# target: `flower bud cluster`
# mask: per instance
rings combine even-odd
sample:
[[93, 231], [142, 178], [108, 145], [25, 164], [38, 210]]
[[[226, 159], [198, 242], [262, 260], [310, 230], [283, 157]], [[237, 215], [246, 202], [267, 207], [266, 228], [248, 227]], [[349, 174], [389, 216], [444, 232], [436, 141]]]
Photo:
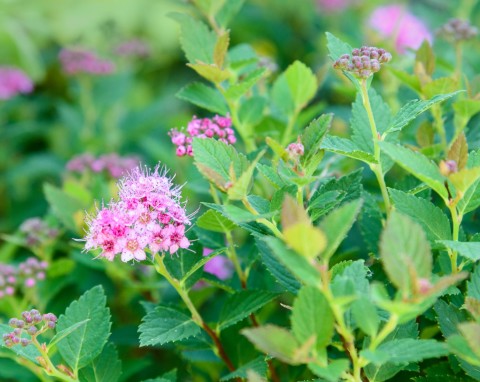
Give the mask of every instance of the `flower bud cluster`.
[[[12, 347], [15, 345], [20, 344], [24, 347], [29, 345], [32, 341], [31, 338], [33, 338], [49, 329], [54, 329], [56, 326], [57, 318], [53, 313], [41, 314], [37, 309], [31, 309], [33, 310], [21, 312], [22, 319], [12, 318], [9, 321], [9, 326], [14, 329], [12, 332], [3, 334], [3, 340], [6, 347]], [[21, 336], [26, 333], [30, 338]]]
[[226, 144], [233, 144], [236, 142], [235, 131], [231, 128], [232, 124], [231, 117], [223, 117], [217, 115], [211, 119], [207, 118], [200, 119], [194, 116], [187, 126], [186, 131], [179, 131], [176, 129], [172, 129], [169, 134], [174, 145], [177, 146], [176, 153], [177, 156], [181, 157], [186, 155], [193, 156], [192, 141], [194, 137], [205, 139], [210, 138], [216, 139], [225, 143]]
[[302, 156], [304, 155], [304, 148], [303, 144], [299, 141], [298, 142], [292, 143], [288, 145], [286, 150], [288, 153], [291, 159], [297, 159]]
[[59, 58], [64, 72], [69, 75], [74, 75], [84, 73], [98, 75], [104, 75], [112, 73], [115, 69], [115, 65], [111, 61], [99, 58], [94, 52], [82, 49], [71, 49], [63, 48], [59, 54]]
[[31, 288], [35, 286], [37, 282], [45, 279], [45, 271], [48, 265], [45, 261], [40, 261], [34, 257], [30, 257], [25, 261], [21, 263], [16, 267], [4, 264], [0, 264], [0, 299], [6, 296], [14, 295], [18, 289], [27, 288]]
[[0, 69], [0, 100], [4, 100], [9, 99], [21, 93], [23, 94], [32, 92], [33, 88], [33, 82], [22, 70], [15, 68], [2, 66]]
[[357, 48], [352, 51], [351, 55], [347, 54], [342, 55], [339, 59], [334, 62], [333, 67], [336, 69], [340, 69], [351, 73], [356, 77], [360, 79], [366, 79], [380, 70], [381, 64], [389, 62], [392, 58], [391, 54], [383, 49], [380, 48], [363, 46], [359, 49]]
[[115, 153], [105, 154], [95, 158], [92, 154], [86, 153], [72, 158], [66, 165], [67, 170], [73, 172], [84, 173], [88, 171], [99, 173], [105, 170], [112, 178], [119, 178], [124, 174], [138, 166], [139, 162], [138, 158], [134, 156], [128, 156], [122, 157]]
[[132, 260], [142, 261], [146, 259], [146, 252], [147, 248], [153, 253], [169, 251], [172, 255], [180, 248], [187, 248], [191, 245], [185, 234], [185, 227], [191, 224], [190, 217], [186, 213], [181, 197], [180, 188], [174, 186], [171, 179], [167, 177], [165, 172], [159, 173], [158, 165], [153, 172], [145, 168], [138, 167], [119, 181], [119, 200], [110, 202], [107, 206], [98, 211], [96, 215], [87, 221], [88, 227], [85, 250], [101, 249], [100, 256], [112, 261], [116, 255], [121, 254], [121, 260], [125, 262]]
[[20, 225], [19, 230], [21, 233], [25, 235], [25, 243], [28, 247], [32, 247], [41, 246], [57, 238], [59, 234], [59, 230], [57, 228], [53, 227], [45, 221], [38, 217], [34, 217], [26, 220]]
[[447, 39], [454, 42], [469, 40], [477, 36], [478, 34], [478, 28], [471, 25], [468, 21], [457, 19], [451, 19], [438, 30], [438, 34], [445, 37]]

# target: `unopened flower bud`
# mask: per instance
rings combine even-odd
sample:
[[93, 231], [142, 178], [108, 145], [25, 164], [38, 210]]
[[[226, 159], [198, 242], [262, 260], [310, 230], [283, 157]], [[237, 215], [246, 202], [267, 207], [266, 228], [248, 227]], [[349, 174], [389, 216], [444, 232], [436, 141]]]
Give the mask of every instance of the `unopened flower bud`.
[[417, 280], [417, 289], [419, 293], [424, 295], [429, 293], [432, 288], [432, 285], [429, 279], [421, 278]]
[[442, 160], [439, 164], [440, 173], [445, 176], [449, 176], [450, 174], [455, 173], [458, 171], [458, 166], [455, 160], [445, 160], [447, 161]]
[[33, 336], [34, 335], [38, 332], [38, 330], [35, 326], [31, 326], [27, 329], [27, 333]]
[[21, 344], [24, 348], [25, 347], [29, 345], [31, 341], [26, 338], [22, 338], [21, 340]]

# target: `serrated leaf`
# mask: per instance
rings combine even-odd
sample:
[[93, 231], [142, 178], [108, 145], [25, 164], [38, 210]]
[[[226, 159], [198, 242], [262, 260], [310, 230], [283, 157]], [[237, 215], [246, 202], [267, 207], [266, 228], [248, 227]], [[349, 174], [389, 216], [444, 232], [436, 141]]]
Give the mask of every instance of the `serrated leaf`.
[[230, 231], [236, 228], [236, 224], [231, 221], [218, 212], [213, 210], [209, 210], [197, 219], [196, 224], [199, 227], [211, 231], [225, 233]]
[[74, 217], [79, 211], [83, 211], [87, 206], [85, 203], [77, 199], [58, 188], [47, 183], [45, 183], [43, 189], [46, 198], [53, 212], [66, 227], [74, 232], [78, 230]]
[[234, 101], [238, 99], [251, 89], [251, 88], [267, 74], [267, 70], [264, 68], [259, 68], [254, 70], [247, 75], [242, 80], [242, 81], [232, 85], [225, 91], [225, 97], [230, 100]]
[[465, 168], [457, 172], [453, 173], [448, 176], [449, 181], [453, 184], [457, 193], [462, 197], [469, 189], [471, 187], [480, 179], [480, 167], [475, 167], [473, 168]]
[[305, 129], [301, 137], [301, 141], [304, 147], [304, 156], [308, 159], [313, 155], [320, 149], [320, 145], [323, 139], [330, 128], [333, 118], [333, 114], [325, 114], [310, 122], [310, 123]]
[[453, 335], [458, 333], [458, 324], [466, 319], [465, 311], [459, 310], [455, 305], [449, 304], [440, 299], [435, 303], [434, 308], [439, 326], [444, 338], [447, 338]]
[[389, 193], [396, 210], [410, 217], [415, 221], [420, 224], [425, 231], [430, 242], [434, 245], [437, 240], [451, 239], [450, 221], [443, 211], [428, 200], [404, 192], [399, 190], [389, 189]]
[[459, 171], [466, 167], [468, 159], [468, 145], [466, 139], [465, 134], [461, 133], [452, 144], [448, 152], [447, 158], [456, 162]]
[[216, 34], [208, 28], [206, 24], [186, 14], [180, 13], [174, 13], [169, 15], [180, 24], [181, 33], [180, 42], [187, 59], [191, 63], [195, 63], [198, 61], [209, 64], [213, 64], [213, 54], [217, 40]]
[[198, 82], [195, 82], [185, 86], [176, 95], [177, 98], [187, 101], [195, 105], [210, 111], [218, 114], [225, 115], [229, 112], [226, 104], [222, 96], [217, 90]]
[[247, 371], [252, 370], [261, 376], [265, 376], [267, 371], [267, 365], [265, 361], [265, 356], [259, 356], [253, 360], [248, 362], [240, 367], [234, 371], [224, 376], [219, 381], [222, 382], [238, 378], [247, 378]]
[[278, 294], [270, 292], [258, 290], [244, 290], [236, 293], [228, 298], [223, 307], [219, 320], [218, 329], [221, 331], [242, 320], [258, 310], [275, 298]]
[[285, 77], [290, 91], [290, 95], [294, 105], [295, 110], [298, 111], [302, 109], [315, 95], [318, 86], [316, 77], [311, 70], [306, 65], [299, 61], [296, 61], [289, 66], [283, 74]]
[[254, 126], [258, 124], [262, 120], [264, 112], [265, 107], [267, 103], [267, 99], [261, 96], [255, 95], [242, 102], [240, 106], [238, 114], [242, 125], [250, 126]]
[[480, 268], [478, 265], [475, 269], [475, 271], [471, 273], [470, 279], [467, 283], [467, 292], [468, 290], [467, 296], [475, 299], [480, 300]]
[[288, 226], [288, 227], [283, 230], [284, 239], [288, 246], [304, 257], [311, 259], [316, 258], [323, 251], [327, 245], [327, 240], [325, 234], [319, 229], [311, 225], [311, 222], [300, 222]]
[[198, 74], [206, 79], [211, 82], [218, 84], [228, 79], [231, 74], [228, 70], [224, 70], [220, 68], [214, 64], [208, 64], [198, 61], [194, 64], [190, 63], [186, 65], [190, 67], [195, 70]]
[[310, 286], [305, 286], [300, 291], [293, 304], [293, 309], [291, 317], [292, 331], [299, 344], [304, 344], [314, 336], [317, 349], [325, 348], [330, 342], [334, 332], [334, 317], [327, 299], [318, 288]]
[[289, 331], [284, 328], [272, 325], [265, 325], [263, 326], [241, 330], [241, 333], [245, 336], [260, 350], [265, 353], [286, 363], [294, 365], [300, 363], [295, 358], [295, 351], [298, 346], [294, 336]]
[[75, 372], [79, 369], [87, 365], [91, 362], [100, 354], [110, 335], [110, 314], [109, 310], [106, 306], [106, 298], [102, 286], [96, 286], [83, 294], [79, 299], [71, 303], [67, 308], [64, 314], [59, 317], [57, 325], [57, 330], [61, 332], [81, 321], [88, 320], [87, 323], [71, 333], [57, 343], [57, 347], [64, 360]]
[[51, 339], [47, 347], [47, 349], [49, 349], [61, 340], [67, 336], [71, 333], [78, 329], [89, 321], [89, 319], [85, 319], [85, 320], [78, 322], [67, 328], [61, 331], [57, 331], [56, 335]]
[[389, 362], [395, 364], [409, 363], [418, 362], [430, 358], [438, 358], [450, 354], [446, 344], [433, 340], [398, 339], [383, 343], [374, 351], [362, 351], [361, 355], [377, 365], [381, 365]]
[[459, 99], [453, 104], [454, 116], [454, 122], [455, 132], [459, 133], [464, 130], [471, 118], [480, 111], [480, 100], [476, 99]]
[[364, 201], [362, 208], [357, 221], [364, 241], [368, 249], [371, 253], [378, 254], [378, 244], [381, 232], [383, 228], [383, 222], [384, 216], [375, 198], [371, 194], [364, 191], [361, 196]]
[[149, 346], [162, 345], [170, 342], [174, 342], [199, 335], [201, 331], [200, 327], [189, 317], [183, 313], [169, 307], [161, 306], [157, 306], [155, 310], [149, 313], [142, 319], [142, 323], [139, 327], [140, 338], [140, 346]]
[[200, 172], [210, 181], [214, 183], [217, 187], [223, 191], [227, 191], [229, 182], [233, 183], [237, 179], [232, 179], [232, 174], [237, 178], [243, 174], [248, 167], [248, 160], [243, 154], [239, 154], [232, 145], [228, 145], [222, 142], [211, 139], [204, 139], [194, 138], [192, 144], [195, 163]]
[[409, 294], [415, 286], [419, 278], [423, 278], [429, 280], [432, 272], [432, 256], [429, 243], [424, 232], [420, 226], [408, 217], [394, 210], [390, 215], [381, 236], [380, 247], [380, 254], [384, 269], [392, 283], [405, 294]]
[[329, 56], [333, 62], [338, 59], [343, 55], [346, 54], [351, 54], [353, 49], [350, 45], [342, 41], [332, 34], [326, 31], [327, 44], [327, 48], [329, 52]]
[[400, 131], [412, 121], [418, 117], [421, 114], [429, 109], [433, 106], [453, 97], [462, 91], [456, 91], [456, 92], [445, 94], [437, 94], [432, 98], [428, 100], [414, 100], [410, 101], [401, 108], [394, 117], [390, 126], [386, 129], [385, 133], [391, 133], [396, 131]]
[[181, 280], [184, 282], [197, 272], [197, 270], [204, 266], [205, 264], [215, 257], [226, 251], [227, 248], [222, 248], [214, 251], [207, 256], [203, 256], [200, 260], [196, 261], [194, 265], [190, 268], [188, 270], [184, 270], [184, 274]]
[[443, 199], [448, 199], [448, 193], [444, 184], [445, 179], [441, 174], [437, 166], [426, 157], [419, 153], [410, 150], [402, 146], [382, 141], [383, 142], [379, 142], [382, 151], [392, 158], [398, 165], [425, 183], [440, 195]]
[[253, 181], [254, 173], [257, 164], [262, 157], [265, 153], [265, 150], [262, 150], [256, 157], [248, 166], [238, 179], [234, 181], [231, 187], [229, 187], [227, 193], [230, 200], [242, 200], [247, 197], [248, 194]]
[[372, 164], [376, 163], [376, 161], [373, 154], [370, 153], [361, 149], [352, 141], [348, 139], [329, 135], [322, 141], [321, 148], [323, 149], [355, 159], [360, 160], [368, 164]]
[[369, 294], [370, 285], [367, 278], [368, 276], [369, 270], [365, 265], [363, 260], [358, 260], [353, 262], [344, 262], [338, 263], [331, 268], [332, 278], [331, 288], [335, 297], [354, 297], [349, 299], [352, 301], [355, 296], [365, 296]]
[[444, 245], [445, 247], [457, 252], [462, 256], [472, 261], [476, 261], [480, 259], [480, 242], [463, 242], [448, 240], [439, 240], [438, 242]]
[[350, 230], [354, 223], [362, 205], [362, 200], [358, 200], [344, 205], [336, 209], [324, 218], [319, 225], [320, 229], [325, 233], [327, 244], [320, 256], [324, 262], [329, 262], [328, 261], [338, 248]]
[[217, 21], [221, 26], [226, 27], [230, 21], [240, 10], [245, 0], [225, 0], [223, 6], [218, 12], [216, 16]]
[[308, 364], [309, 369], [316, 375], [322, 378], [322, 381], [325, 380], [329, 382], [337, 382], [340, 380], [343, 373], [348, 370], [349, 366], [349, 361], [346, 359], [335, 359], [330, 362], [325, 368], [317, 364], [312, 363]]
[[375, 306], [368, 298], [362, 297], [353, 302], [352, 307], [352, 313], [359, 328], [366, 334], [372, 337], [377, 334], [380, 323], [380, 319]]
[[475, 322], [462, 322], [458, 327], [460, 332], [466, 340], [470, 347], [476, 355], [479, 361], [480, 366], [480, 324]]
[[117, 382], [119, 379], [122, 371], [121, 368], [121, 362], [118, 356], [118, 352], [113, 344], [109, 343], [104, 348], [101, 354], [87, 366], [79, 371], [79, 376], [80, 380], [86, 382]]
[[312, 222], [314, 222], [322, 216], [328, 213], [336, 207], [341, 204], [342, 200], [345, 196], [346, 193], [342, 191], [328, 191], [319, 194], [318, 193], [312, 203], [309, 206], [309, 212]]
[[451, 336], [447, 339], [447, 343], [451, 352], [455, 354], [458, 357], [470, 364], [476, 366], [480, 366], [480, 357], [474, 352], [466, 338], [460, 335], [456, 334]]

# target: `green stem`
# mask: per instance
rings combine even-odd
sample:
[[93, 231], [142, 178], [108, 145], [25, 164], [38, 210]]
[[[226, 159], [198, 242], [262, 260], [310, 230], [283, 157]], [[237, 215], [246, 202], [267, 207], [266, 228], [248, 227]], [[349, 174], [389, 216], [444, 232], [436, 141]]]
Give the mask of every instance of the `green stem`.
[[448, 150], [448, 145], [444, 123], [442, 115], [442, 110], [440, 105], [433, 105], [431, 109], [432, 117], [433, 115], [434, 122], [433, 124], [438, 133], [440, 137], [442, 149], [446, 154]]
[[361, 93], [362, 97], [363, 105], [367, 113], [368, 118], [371, 130], [374, 149], [374, 158], [377, 163], [369, 165], [376, 177], [379, 184], [384, 202], [385, 208], [387, 215], [391, 212], [391, 205], [384, 177], [381, 161], [381, 153], [379, 143], [380, 136], [379, 136], [370, 102], [368, 92], [367, 84], [366, 80], [361, 80]]
[[[449, 209], [451, 214], [452, 222], [452, 241], [458, 241], [459, 237], [459, 231], [462, 219], [464, 215], [458, 214], [457, 210], [456, 205], [449, 205]], [[458, 256], [457, 251], [453, 250], [449, 251], [449, 255], [451, 263], [452, 273], [458, 273], [459, 270], [457, 264], [457, 258]]]
[[295, 111], [290, 117], [288, 120], [287, 126], [282, 137], [282, 138], [281, 142], [282, 146], [286, 147], [286, 145], [290, 143], [292, 133], [299, 111]]
[[60, 380], [67, 382], [76, 382], [79, 380], [76, 376], [73, 378], [61, 372], [55, 367], [51, 361], [45, 348], [38, 341], [36, 337], [32, 337], [32, 343], [37, 349], [40, 353], [42, 358], [45, 363], [45, 368], [43, 369], [47, 375], [55, 377]]
[[245, 273], [241, 267], [235, 248], [234, 243], [233, 237], [231, 231], [227, 231], [225, 235], [226, 235], [226, 239], [228, 244], [229, 249], [228, 247], [227, 255], [234, 265], [237, 275], [239, 278], [242, 288], [242, 289], [246, 289], [246, 286], [247, 278]]
[[213, 341], [217, 354], [225, 363], [230, 371], [234, 371], [235, 368], [232, 362], [226, 353], [224, 348], [218, 336], [208, 325], [203, 319], [195, 307], [183, 285], [180, 281], [172, 277], [165, 266], [163, 260], [165, 255], [159, 255], [158, 253], [154, 255], [154, 266], [158, 273], [164, 277], [177, 292], [189, 310], [192, 316], [192, 320], [200, 327], [204, 329]]
[[[283, 235], [277, 227], [276, 224], [264, 218], [257, 218], [256, 221], [263, 224], [269, 228], [274, 234], [277, 238], [283, 239]], [[244, 205], [247, 209], [250, 212], [254, 215], [259, 215], [258, 211], [251, 205], [247, 198], [243, 198], [242, 201]]]
[[460, 42], [456, 42], [455, 45], [455, 58], [456, 56], [455, 70], [454, 75], [458, 85], [458, 88], [462, 88], [462, 70], [463, 62], [462, 47], [462, 43]]
[[79, 77], [80, 105], [82, 109], [84, 118], [84, 122], [83, 129], [81, 133], [83, 144], [89, 144], [96, 134], [94, 130], [95, 126], [96, 113], [96, 109], [91, 96], [92, 90], [92, 85], [89, 78], [85, 77]]
[[374, 351], [397, 326], [398, 322], [398, 316], [395, 314], [391, 314], [390, 318], [389, 319], [377, 336], [374, 337], [369, 347], [369, 351]]

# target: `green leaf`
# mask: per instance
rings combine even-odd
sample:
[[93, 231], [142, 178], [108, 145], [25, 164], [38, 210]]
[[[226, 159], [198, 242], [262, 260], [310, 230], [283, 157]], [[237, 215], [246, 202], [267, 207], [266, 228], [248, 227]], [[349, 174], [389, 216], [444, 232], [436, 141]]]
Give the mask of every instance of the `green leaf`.
[[463, 322], [457, 327], [475, 354], [478, 360], [478, 365], [480, 365], [480, 324], [475, 322]]
[[340, 380], [343, 373], [348, 370], [349, 366], [349, 361], [346, 359], [335, 359], [330, 362], [325, 368], [317, 364], [309, 363], [308, 366], [311, 371], [316, 375], [320, 377], [329, 382], [337, 382]]
[[453, 97], [464, 90], [445, 94], [437, 94], [432, 98], [428, 100], [418, 100], [418, 99], [410, 101], [401, 108], [394, 117], [392, 122], [386, 130], [385, 133], [391, 133], [396, 131], [400, 131], [411, 122], [417, 118], [421, 114], [431, 108], [432, 106], [442, 102]]
[[215, 18], [220, 25], [225, 28], [234, 16], [239, 12], [245, 1], [246, 0], [225, 0], [223, 6], [218, 12]]
[[[15, 356], [26, 359], [37, 365], [38, 365], [37, 357], [41, 356], [41, 355], [37, 348], [32, 344], [27, 345], [29, 346], [24, 347], [19, 344], [16, 345], [11, 348], [7, 348], [4, 343], [3, 338], [0, 342], [0, 359], [1, 357], [1, 351], [5, 351], [10, 356], [15, 357]], [[5, 334], [13, 332], [13, 328], [6, 324], [0, 324], [0, 338]]]
[[225, 303], [221, 312], [218, 326], [218, 330], [222, 331], [247, 317], [261, 308], [266, 304], [278, 296], [278, 294], [259, 290], [243, 290], [231, 295]]
[[180, 42], [187, 59], [191, 63], [195, 63], [198, 61], [209, 64], [213, 64], [213, 56], [215, 47], [217, 40], [216, 34], [208, 28], [206, 24], [186, 14], [180, 13], [174, 13], [169, 15], [180, 24], [181, 33]]
[[376, 163], [376, 161], [373, 154], [370, 153], [361, 149], [352, 141], [348, 139], [335, 136], [329, 135], [322, 141], [321, 148], [323, 149], [355, 159], [362, 161], [368, 164]]
[[232, 145], [228, 145], [222, 142], [211, 139], [204, 139], [194, 138], [192, 144], [195, 163], [200, 172], [211, 182], [215, 184], [221, 191], [226, 191], [230, 185], [234, 183], [235, 179], [232, 179], [232, 175], [237, 178], [247, 170], [248, 166], [248, 160], [243, 154], [239, 154]]
[[294, 105], [295, 110], [298, 111], [302, 109], [315, 95], [318, 86], [316, 77], [311, 70], [306, 65], [299, 61], [296, 61], [289, 66], [283, 74], [285, 77], [290, 91], [290, 95]]
[[67, 328], [61, 331], [57, 331], [56, 335], [51, 339], [47, 347], [48, 350], [61, 340], [66, 337], [71, 333], [78, 329], [89, 321], [89, 319], [85, 319], [85, 320], [78, 322]]
[[351, 54], [353, 49], [350, 45], [342, 41], [329, 32], [326, 32], [327, 44], [327, 48], [329, 52], [329, 55], [332, 61], [335, 61], [345, 54]]
[[418, 362], [430, 358], [438, 358], [449, 354], [449, 350], [445, 344], [434, 340], [417, 340], [408, 338], [406, 339], [400, 339], [382, 343], [374, 352], [367, 350], [361, 352], [361, 355], [377, 365], [381, 365], [388, 362], [396, 364]]
[[157, 306], [155, 310], [149, 313], [142, 319], [142, 323], [139, 327], [140, 337], [140, 346], [149, 346], [162, 345], [170, 342], [174, 342], [199, 335], [201, 331], [200, 327], [189, 317], [183, 313], [169, 307], [161, 306]]
[[211, 231], [224, 233], [229, 232], [236, 228], [236, 224], [231, 221], [218, 212], [213, 210], [209, 210], [197, 219], [196, 224], [199, 227]]
[[332, 278], [331, 288], [335, 297], [356, 297], [365, 296], [369, 294], [370, 286], [367, 278], [370, 271], [365, 265], [363, 260], [352, 261], [338, 263], [331, 268]]
[[375, 305], [371, 301], [364, 297], [362, 297], [352, 303], [352, 313], [356, 323], [361, 330], [366, 334], [372, 337], [377, 334], [380, 323], [380, 318], [378, 314]]
[[415, 286], [419, 278], [423, 278], [429, 280], [432, 272], [432, 256], [429, 243], [424, 232], [420, 226], [408, 217], [394, 210], [388, 219], [384, 230], [381, 235], [380, 248], [380, 253], [384, 269], [392, 283], [405, 294], [409, 294]]
[[104, 348], [101, 354], [87, 366], [79, 371], [79, 376], [80, 380], [86, 382], [117, 382], [119, 379], [122, 371], [121, 368], [121, 362], [118, 356], [118, 353], [115, 347], [112, 343], [108, 343]]
[[252, 370], [261, 376], [265, 376], [267, 372], [267, 365], [265, 361], [265, 356], [259, 356], [253, 360], [248, 362], [240, 367], [234, 371], [224, 376], [219, 381], [222, 382], [234, 379], [243, 378], [247, 378], [247, 370]]
[[321, 252], [321, 257], [324, 261], [328, 261], [338, 248], [350, 230], [354, 223], [362, 205], [362, 200], [358, 200], [344, 205], [341, 207], [333, 211], [322, 220], [319, 226], [321, 230], [325, 233], [327, 241], [327, 247]]
[[187, 101], [195, 105], [215, 113], [225, 115], [229, 112], [227, 106], [222, 96], [217, 90], [198, 82], [194, 82], [183, 87], [176, 95], [177, 98]]
[[263, 117], [264, 111], [267, 101], [264, 97], [255, 95], [249, 98], [241, 103], [238, 114], [242, 125], [253, 126], [257, 125], [261, 121]]
[[226, 57], [230, 40], [230, 35], [229, 31], [223, 31], [218, 37], [214, 50], [213, 60], [215, 65], [220, 68], [224, 68], [223, 67]]
[[265, 154], [265, 150], [262, 150], [256, 157], [248, 166], [238, 179], [234, 181], [232, 186], [228, 189], [227, 193], [230, 200], [242, 200], [247, 197], [248, 194], [253, 181], [255, 168], [261, 157]]
[[456, 191], [462, 198], [469, 189], [471, 187], [480, 179], [480, 167], [475, 167], [473, 168], [465, 168], [457, 172], [453, 173], [448, 176], [449, 181], [454, 185]]
[[330, 128], [333, 118], [333, 114], [324, 114], [310, 122], [310, 123], [305, 129], [301, 137], [301, 141], [304, 147], [304, 157], [306, 163], [320, 148], [321, 142]]
[[383, 228], [383, 221], [384, 217], [382, 212], [375, 197], [368, 192], [364, 191], [361, 196], [364, 201], [363, 206], [358, 218], [357, 222], [364, 241], [367, 247], [368, 251], [376, 255], [379, 253], [378, 244], [381, 232]]
[[222, 248], [214, 251], [209, 255], [207, 256], [202, 256], [200, 260], [196, 261], [194, 265], [190, 268], [188, 270], [184, 270], [184, 274], [181, 280], [184, 282], [197, 272], [197, 270], [204, 266], [205, 264], [215, 257], [222, 253], [226, 251], [227, 248]]
[[420, 224], [426, 233], [429, 240], [433, 245], [437, 240], [450, 239], [451, 237], [450, 221], [442, 210], [429, 201], [411, 194], [406, 193], [402, 191], [393, 189], [389, 189], [389, 193], [395, 207], [398, 211], [410, 217], [419, 224]]
[[320, 274], [316, 269], [306, 258], [287, 248], [283, 242], [274, 237], [266, 237], [264, 240], [277, 258], [300, 280], [307, 285], [318, 285], [320, 282]]
[[58, 188], [47, 183], [45, 183], [43, 188], [45, 196], [53, 212], [67, 228], [73, 231], [78, 231], [78, 225], [75, 219], [75, 215], [87, 208], [86, 204], [78, 199], [75, 198]]
[[345, 192], [337, 191], [328, 191], [317, 195], [314, 200], [309, 206], [310, 219], [314, 222], [319, 218], [324, 215], [325, 215], [340, 204], [342, 200], [345, 195]]
[[221, 69], [214, 64], [208, 64], [201, 62], [194, 64], [190, 63], [186, 65], [193, 69], [201, 76], [211, 82], [218, 84], [226, 80], [230, 77], [231, 73], [229, 71]]
[[330, 342], [334, 332], [334, 317], [327, 299], [317, 287], [305, 286], [300, 291], [293, 304], [293, 309], [291, 317], [292, 331], [299, 344], [304, 344], [314, 336], [317, 349], [325, 348]]
[[225, 97], [230, 100], [234, 101], [238, 99], [251, 89], [251, 88], [267, 74], [267, 70], [264, 68], [258, 68], [247, 74], [242, 80], [242, 81], [232, 85], [225, 91]]
[[283, 229], [284, 239], [287, 245], [301, 255], [310, 259], [316, 258], [325, 248], [327, 244], [325, 234], [319, 229], [311, 225], [311, 222], [300, 222], [287, 226], [289, 227]]
[[467, 289], [468, 291], [467, 296], [475, 299], [480, 300], [480, 268], [478, 265], [475, 269], [475, 271], [470, 274], [470, 279], [467, 283]]
[[294, 336], [284, 328], [272, 325], [265, 325], [259, 327], [244, 329], [240, 332], [245, 336], [261, 351], [275, 358], [277, 358], [281, 361], [294, 365], [300, 363], [295, 358], [295, 351], [298, 346]]
[[439, 326], [444, 338], [448, 338], [452, 335], [459, 333], [458, 330], [458, 324], [463, 321], [467, 318], [465, 312], [459, 309], [452, 304], [448, 304], [440, 299], [435, 303], [434, 308]]
[[96, 286], [83, 294], [79, 299], [71, 303], [67, 308], [64, 315], [59, 316], [57, 327], [57, 331], [61, 332], [82, 321], [89, 320], [86, 324], [77, 329], [61, 340], [57, 343], [57, 347], [61, 355], [65, 361], [75, 372], [79, 369], [87, 365], [95, 359], [102, 351], [110, 335], [110, 314], [109, 310], [106, 306], [106, 298], [102, 286]]
[[425, 183], [440, 195], [444, 200], [448, 199], [448, 193], [444, 184], [445, 179], [441, 174], [437, 166], [426, 157], [420, 154], [398, 145], [382, 141], [383, 142], [379, 142], [382, 151], [390, 157], [401, 167]]
[[452, 144], [448, 152], [447, 159], [455, 161], [459, 170], [463, 170], [467, 166], [468, 158], [468, 145], [466, 139], [465, 134], [461, 133]]
[[464, 130], [468, 123], [471, 118], [480, 111], [480, 100], [474, 99], [459, 99], [453, 104], [454, 116], [454, 123], [455, 131], [457, 134]]
[[476, 261], [480, 259], [480, 242], [463, 242], [448, 240], [439, 240], [438, 242], [444, 245], [445, 247], [457, 252], [462, 256], [472, 261]]

